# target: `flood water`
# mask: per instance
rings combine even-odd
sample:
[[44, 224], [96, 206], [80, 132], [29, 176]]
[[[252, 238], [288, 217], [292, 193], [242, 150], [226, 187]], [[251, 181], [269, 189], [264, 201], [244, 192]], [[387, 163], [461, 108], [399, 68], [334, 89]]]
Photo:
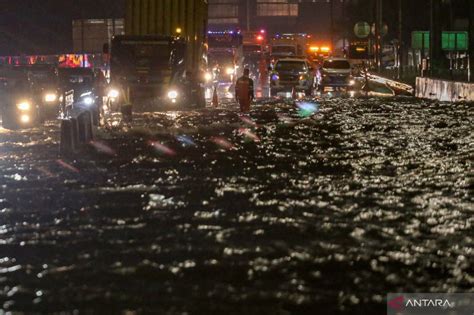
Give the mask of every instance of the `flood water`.
[[390, 292], [473, 292], [473, 200], [474, 106], [467, 104], [443, 104], [410, 99], [369, 99], [330, 98], [308, 103], [261, 101], [248, 116], [241, 116], [232, 103], [217, 109], [138, 114], [132, 125], [111, 125], [83, 152], [74, 157], [58, 156], [59, 127], [52, 121], [44, 127], [23, 131], [0, 130], [0, 308], [12, 314], [50, 313], [77, 314], [385, 314], [385, 296]]

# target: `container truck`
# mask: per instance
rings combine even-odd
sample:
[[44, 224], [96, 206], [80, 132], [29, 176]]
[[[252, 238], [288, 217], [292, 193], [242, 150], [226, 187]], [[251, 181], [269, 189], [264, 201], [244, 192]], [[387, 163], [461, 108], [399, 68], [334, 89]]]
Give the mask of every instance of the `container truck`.
[[109, 92], [110, 103], [115, 103], [123, 107], [138, 107], [144, 104], [150, 104], [171, 105], [177, 109], [187, 105], [205, 106], [204, 92], [200, 85], [200, 80], [204, 78], [206, 65], [207, 1], [208, 0], [126, 0], [125, 35], [115, 36], [112, 40], [110, 51], [111, 88]]
[[232, 87], [236, 81], [243, 73], [244, 58], [243, 49], [243, 38], [240, 31], [228, 30], [230, 31], [215, 31], [207, 33], [209, 46], [208, 55], [209, 65], [215, 83], [220, 90], [224, 90], [225, 94], [229, 93], [233, 90]]

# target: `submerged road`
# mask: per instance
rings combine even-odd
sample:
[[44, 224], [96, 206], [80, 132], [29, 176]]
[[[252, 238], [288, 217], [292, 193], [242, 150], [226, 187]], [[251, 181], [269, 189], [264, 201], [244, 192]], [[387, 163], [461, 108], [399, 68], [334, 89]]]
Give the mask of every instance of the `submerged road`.
[[139, 114], [131, 126], [113, 125], [85, 152], [74, 158], [58, 157], [58, 126], [52, 122], [41, 128], [25, 131], [0, 130], [0, 309], [21, 314], [56, 312], [116, 314], [385, 314], [385, 294], [392, 292], [471, 292], [474, 284], [472, 259], [473, 241], [473, 175], [472, 170], [474, 106], [465, 104], [438, 104], [410, 99], [359, 99], [335, 98], [319, 100], [317, 105], [270, 102], [260, 102], [247, 117], [239, 116], [235, 105], [198, 111]]

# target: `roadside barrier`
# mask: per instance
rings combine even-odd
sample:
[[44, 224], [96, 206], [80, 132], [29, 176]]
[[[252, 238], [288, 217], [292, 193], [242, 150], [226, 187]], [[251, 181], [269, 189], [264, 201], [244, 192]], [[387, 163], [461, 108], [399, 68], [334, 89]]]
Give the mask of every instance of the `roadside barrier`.
[[86, 146], [92, 141], [94, 140], [93, 119], [93, 115], [91, 111], [78, 107], [74, 107], [74, 102], [73, 91], [71, 97], [71, 91], [68, 91], [63, 95], [62, 112], [60, 116], [61, 127], [60, 134], [60, 146], [59, 150], [61, 155], [67, 155], [76, 153]]
[[474, 83], [468, 83], [427, 78], [417, 77], [416, 82], [416, 89], [415, 96], [419, 98], [437, 100], [447, 102], [474, 102]]

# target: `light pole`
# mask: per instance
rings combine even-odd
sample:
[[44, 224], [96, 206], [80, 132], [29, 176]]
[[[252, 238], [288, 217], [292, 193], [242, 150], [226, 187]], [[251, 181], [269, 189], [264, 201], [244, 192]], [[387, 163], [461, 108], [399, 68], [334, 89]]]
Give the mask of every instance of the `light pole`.
[[474, 22], [474, 1], [469, 1], [469, 45], [468, 52], [469, 50], [468, 72], [469, 70], [468, 81], [470, 82], [474, 75]]
[[403, 75], [403, 68], [402, 70], [403, 62], [403, 29], [402, 25], [403, 21], [403, 17], [402, 0], [398, 0], [398, 55], [398, 69], [397, 76], [399, 80], [402, 75]]
[[432, 76], [435, 74], [435, 69], [439, 68], [439, 64], [441, 55], [441, 26], [442, 22], [440, 19], [440, 0], [430, 0], [430, 72]]
[[246, 15], [247, 15], [246, 17], [247, 31], [250, 31], [250, 2], [252, 0], [247, 0], [246, 3]]
[[331, 44], [333, 50], [334, 48], [334, 11], [333, 0], [331, 0], [330, 3], [330, 30]]
[[383, 44], [382, 40], [383, 16], [383, 0], [376, 0], [376, 19], [375, 26], [376, 48], [376, 59], [377, 69], [380, 73], [382, 69], [382, 53], [383, 47], [382, 49]]

